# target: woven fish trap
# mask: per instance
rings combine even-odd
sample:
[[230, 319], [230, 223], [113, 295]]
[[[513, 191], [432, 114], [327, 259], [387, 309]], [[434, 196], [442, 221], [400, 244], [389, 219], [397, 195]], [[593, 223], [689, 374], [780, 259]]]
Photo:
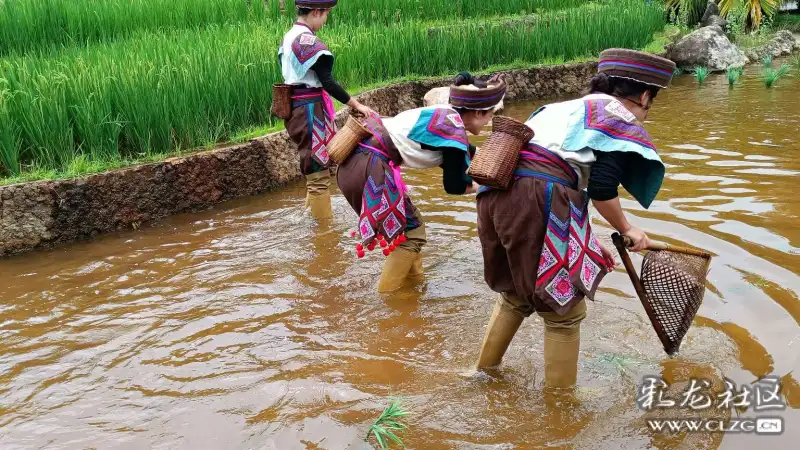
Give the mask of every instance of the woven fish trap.
[[287, 120], [291, 117], [292, 109], [292, 102], [293, 86], [286, 84], [273, 84], [273, 95], [271, 107], [271, 114], [283, 120]]
[[641, 268], [641, 276], [637, 275], [626, 248], [630, 243], [616, 232], [612, 237], [635, 289], [656, 333], [660, 340], [667, 354], [672, 355], [678, 352], [682, 342], [688, 332], [704, 298], [707, 276], [711, 261], [711, 255], [704, 251], [673, 246], [658, 242], [652, 242], [648, 252], [644, 257]]
[[667, 250], [649, 251], [644, 257], [641, 269], [641, 281], [658, 326], [654, 323], [654, 327], [665, 346], [665, 350], [669, 355], [677, 352], [692, 323], [703, 300], [705, 292], [705, 282], [711, 260], [710, 256], [683, 254]]
[[330, 157], [339, 165], [346, 160], [355, 149], [361, 141], [371, 136], [370, 130], [363, 124], [361, 120], [352, 115], [348, 117], [344, 126], [334, 136], [327, 146], [327, 150]]
[[534, 131], [523, 123], [509, 117], [501, 116], [495, 116], [493, 120], [493, 130], [484, 143], [477, 151], [469, 167], [468, 174], [477, 182], [482, 185], [497, 189], [508, 189], [518, 162], [520, 150], [534, 135]]

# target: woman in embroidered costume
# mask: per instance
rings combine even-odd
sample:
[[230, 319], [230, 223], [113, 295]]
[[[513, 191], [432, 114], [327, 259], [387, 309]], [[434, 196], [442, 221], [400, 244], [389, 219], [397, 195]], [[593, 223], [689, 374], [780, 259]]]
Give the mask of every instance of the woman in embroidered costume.
[[378, 292], [389, 292], [398, 289], [407, 277], [422, 275], [421, 251], [426, 242], [425, 226], [419, 211], [411, 202], [400, 172], [400, 165], [415, 168], [442, 167], [444, 189], [448, 194], [458, 195], [476, 193], [478, 187], [466, 173], [474, 147], [469, 144], [467, 132], [477, 135], [483, 127], [491, 121], [496, 107], [504, 98], [506, 87], [502, 80], [489, 80], [489, 85], [477, 81], [467, 73], [461, 73], [450, 90], [450, 104], [415, 109], [403, 112], [395, 117], [382, 119], [374, 113], [365, 121], [373, 136], [362, 141], [353, 153], [339, 166], [337, 179], [340, 190], [359, 216], [358, 228], [362, 242], [355, 247], [359, 257], [363, 257], [366, 250], [374, 250], [378, 244], [387, 257], [378, 286]]
[[331, 9], [337, 4], [337, 0], [297, 0], [298, 20], [285, 36], [278, 53], [285, 84], [293, 85], [292, 106], [292, 115], [285, 123], [288, 134], [298, 147], [301, 171], [306, 178], [307, 184], [306, 208], [310, 206], [312, 215], [318, 219], [331, 217], [329, 157], [326, 146], [336, 132], [334, 120], [335, 109], [330, 96], [367, 116], [373, 111], [350, 97], [332, 76], [334, 57], [327, 47], [315, 34], [326, 22]]
[[588, 200], [617, 231], [634, 241], [633, 251], [643, 250], [649, 243], [647, 235], [627, 221], [620, 204], [617, 191], [620, 184], [644, 207], [648, 208], [660, 189], [665, 170], [653, 143], [642, 125], [659, 89], [668, 87], [676, 64], [666, 59], [625, 49], [610, 49], [601, 53], [598, 73], [590, 83], [590, 94], [580, 99], [543, 106], [527, 120], [536, 135], [522, 152], [511, 189], [503, 191], [482, 188], [478, 195], [478, 226], [484, 259], [485, 278], [491, 289], [501, 294], [494, 308], [479, 357], [478, 369], [499, 365], [523, 319], [536, 312], [545, 320], [545, 385], [550, 388], [574, 387], [577, 374], [581, 321], [586, 317], [585, 297], [592, 299], [601, 280], [615, 265], [613, 254], [594, 238], [588, 214]]

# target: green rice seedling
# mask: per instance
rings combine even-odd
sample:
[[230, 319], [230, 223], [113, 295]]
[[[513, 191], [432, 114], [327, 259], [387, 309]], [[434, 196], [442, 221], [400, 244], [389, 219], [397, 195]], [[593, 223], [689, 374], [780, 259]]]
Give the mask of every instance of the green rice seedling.
[[793, 66], [796, 70], [800, 70], [800, 54], [795, 54], [790, 58], [789, 62], [791, 66]]
[[389, 449], [392, 442], [404, 448], [404, 444], [397, 434], [405, 430], [407, 426], [402, 420], [408, 416], [408, 412], [404, 409], [398, 400], [394, 400], [384, 410], [378, 418], [370, 428], [364, 441], [369, 442], [372, 437], [382, 450]]
[[778, 80], [789, 72], [790, 68], [789, 64], [783, 64], [780, 68], [776, 69], [769, 67], [764, 69], [764, 77], [763, 79], [766, 87], [771, 88]]
[[[274, 24], [281, 22], [288, 25], [294, 18], [294, 0], [287, 0], [285, 11], [281, 11], [280, 2], [276, 0], [96, 0], [89, 1], [61, 0], [6, 0], [0, 8], [0, 55], [43, 50], [54, 47], [111, 41], [146, 31], [170, 31], [203, 28], [212, 25], [251, 23]], [[452, 2], [443, 0], [371, 0], [350, 0], [339, 3], [331, 16], [330, 25], [392, 25], [398, 22], [413, 20], [463, 19], [506, 14], [518, 14], [522, 11], [550, 11], [580, 6], [584, 2], [580, 0], [489, 0]]]
[[773, 60], [773, 56], [768, 54], [769, 55], [765, 55], [762, 59], [762, 63], [763, 67], [768, 68], [772, 67]]
[[694, 75], [696, 78], [699, 84], [702, 85], [709, 75], [710, 74], [710, 70], [708, 68], [704, 67], [695, 67], [694, 70]]
[[[273, 128], [279, 123], [270, 116], [271, 90], [267, 87], [281, 78], [275, 47], [291, 23], [279, 21], [274, 23], [238, 23], [208, 26], [198, 29], [140, 33], [120, 42], [102, 42], [83, 47], [66, 47], [57, 52], [11, 56], [0, 60], [0, 91], [7, 90], [0, 111], [0, 155], [4, 173], [14, 174], [15, 168], [35, 167], [42, 171], [65, 171], [76, 157], [82, 156], [91, 161], [133, 161], [228, 140], [253, 127]], [[665, 27], [662, 8], [634, 0], [618, 0], [588, 15], [580, 9], [541, 13], [540, 19], [526, 27], [506, 28], [502, 23], [470, 21], [431, 37], [428, 23], [402, 22], [391, 26], [342, 24], [321, 30], [320, 35], [336, 55], [335, 76], [350, 91], [394, 79], [449, 75], [463, 71], [482, 71], [492, 65], [530, 66], [550, 61], [582, 58], [612, 47], [640, 48], [648, 44], [654, 32]]]
[[740, 79], [743, 73], [743, 67], [732, 67], [727, 69], [726, 73], [729, 84], [731, 87]]

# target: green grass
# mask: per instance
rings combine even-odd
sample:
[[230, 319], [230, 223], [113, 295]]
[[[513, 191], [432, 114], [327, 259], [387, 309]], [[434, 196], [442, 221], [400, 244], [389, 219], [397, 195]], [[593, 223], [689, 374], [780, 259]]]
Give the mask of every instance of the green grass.
[[789, 60], [791, 65], [796, 69], [800, 70], [800, 54], [794, 54]]
[[763, 79], [764, 83], [767, 88], [773, 87], [777, 80], [783, 77], [789, 72], [790, 68], [789, 64], [783, 64], [780, 68], [776, 69], [769, 67], [764, 67]]
[[664, 30], [656, 32], [653, 36], [652, 41], [645, 47], [642, 50], [646, 52], [658, 55], [663, 55], [666, 51], [666, 46], [674, 41], [679, 37], [688, 33], [689, 31], [676, 25], [669, 24], [664, 29]]
[[763, 67], [767, 68], [772, 67], [773, 59], [772, 55], [765, 55], [762, 59], [762, 63]]
[[[89, 43], [108, 42], [144, 31], [168, 31], [203, 28], [207, 26], [243, 23], [259, 23], [270, 27], [280, 21], [287, 22], [294, 19], [294, 0], [287, 1], [287, 14], [281, 14], [279, 0], [5, 0], [0, 8], [0, 55], [41, 51], [62, 46], [85, 45]], [[333, 27], [339, 24], [358, 25], [392, 24], [413, 20], [446, 19], [452, 20], [492, 15], [528, 13], [574, 7], [586, 3], [580, 0], [348, 0], [340, 2], [328, 20]]]
[[701, 86], [710, 74], [710, 70], [708, 68], [704, 67], [695, 67], [694, 70], [694, 75], [698, 82]]
[[[218, 142], [245, 139], [261, 127], [272, 129], [279, 124], [270, 117], [271, 84], [280, 80], [275, 47], [286, 30], [286, 24], [239, 23], [225, 26], [211, 25], [199, 30], [181, 30], [155, 34], [145, 33], [123, 41], [67, 48], [57, 53], [9, 57], [0, 62], [0, 175], [19, 176], [27, 171], [56, 171], [63, 174], [77, 157], [92, 162], [135, 161]], [[350, 90], [401, 77], [423, 77], [457, 73], [463, 70], [482, 71], [493, 65], [533, 65], [557, 59], [570, 60], [598, 54], [602, 49], [615, 46], [641, 48], [647, 44], [654, 32], [664, 27], [662, 8], [635, 0], [619, 0], [592, 15], [578, 10], [542, 14], [543, 19], [526, 28], [487, 27], [472, 23], [429, 38], [427, 23], [405, 22], [391, 27], [339, 25], [319, 33], [337, 57], [334, 75]]]
[[734, 67], [732, 68], [728, 68], [726, 72], [728, 81], [729, 82], [729, 86], [733, 87], [736, 82], [740, 79], [743, 73], [743, 67]]
[[372, 438], [382, 450], [389, 449], [393, 442], [404, 449], [403, 441], [396, 435], [406, 429], [407, 427], [403, 420], [408, 416], [408, 412], [404, 409], [398, 400], [394, 400], [384, 410], [378, 418], [370, 428], [366, 436], [365, 441], [369, 443]]
[[773, 25], [776, 29], [783, 29], [788, 30], [794, 33], [800, 33], [800, 15], [782, 14], [776, 15], [774, 20]]

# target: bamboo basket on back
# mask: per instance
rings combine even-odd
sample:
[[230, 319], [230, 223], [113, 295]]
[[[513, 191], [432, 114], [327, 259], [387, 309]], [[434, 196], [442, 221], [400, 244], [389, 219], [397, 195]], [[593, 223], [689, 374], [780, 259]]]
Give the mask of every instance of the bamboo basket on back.
[[493, 120], [493, 130], [484, 144], [477, 151], [469, 167], [468, 174], [479, 184], [497, 189], [508, 189], [518, 162], [520, 151], [534, 136], [534, 131], [523, 123], [509, 117], [501, 116], [495, 116]]
[[612, 239], [622, 259], [626, 270], [655, 331], [668, 355], [672, 355], [677, 352], [695, 317], [704, 297], [706, 279], [711, 261], [711, 254], [704, 251], [673, 246], [659, 242], [652, 242], [642, 262], [640, 278], [636, 272], [627, 250], [631, 243], [627, 237], [614, 232]]
[[273, 87], [273, 97], [271, 107], [271, 114], [283, 120], [287, 120], [291, 117], [292, 109], [292, 102], [293, 86], [286, 84], [275, 84]]
[[362, 140], [370, 136], [371, 132], [362, 122], [362, 120], [351, 114], [348, 118], [344, 126], [334, 136], [328, 144], [327, 149], [329, 155], [338, 165], [346, 160]]

